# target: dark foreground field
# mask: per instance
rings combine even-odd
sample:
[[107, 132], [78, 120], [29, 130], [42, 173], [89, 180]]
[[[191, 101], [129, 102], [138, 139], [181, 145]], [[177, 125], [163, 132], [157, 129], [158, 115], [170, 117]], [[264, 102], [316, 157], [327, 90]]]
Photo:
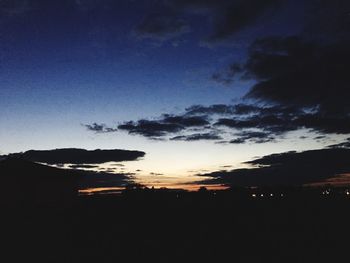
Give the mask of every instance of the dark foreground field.
[[53, 262], [188, 262], [199, 262], [205, 260], [215, 262], [268, 262], [272, 261], [285, 262], [349, 262], [348, 250], [350, 227], [350, 198], [289, 198], [267, 199], [239, 198], [226, 194], [211, 195], [198, 193], [181, 195], [173, 193], [154, 193], [150, 194], [131, 194], [122, 196], [82, 197], [68, 205], [3, 207], [1, 217], [2, 257], [9, 256], [6, 262], [34, 262], [38, 261]]

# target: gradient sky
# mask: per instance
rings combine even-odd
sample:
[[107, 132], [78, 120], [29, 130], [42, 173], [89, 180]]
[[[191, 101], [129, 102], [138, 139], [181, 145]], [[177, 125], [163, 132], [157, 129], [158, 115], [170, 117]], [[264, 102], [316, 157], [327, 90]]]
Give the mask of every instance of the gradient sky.
[[[255, 0], [243, 1], [217, 1], [147, 0], [143, 1], [79, 0], [45, 1], [41, 0], [0, 0], [0, 153], [5, 154], [33, 149], [75, 148], [96, 149], [125, 149], [145, 151], [146, 155], [141, 161], [125, 162], [127, 172], [136, 172], [140, 182], [185, 182], [193, 180], [193, 175], [222, 169], [229, 164], [233, 168], [242, 167], [241, 162], [272, 153], [294, 150], [298, 151], [322, 148], [327, 145], [342, 142], [347, 136], [346, 132], [322, 132], [320, 138], [320, 131], [309, 129], [299, 129], [286, 133], [275, 141], [263, 143], [244, 143], [240, 144], [220, 143], [211, 140], [183, 141], [158, 140], [120, 130], [113, 132], [95, 132], [87, 129], [85, 125], [96, 123], [116, 128], [120, 124], [141, 119], [158, 119], [164, 114], [182, 114], [192, 105], [209, 106], [215, 104], [233, 105], [237, 103], [247, 103], [242, 98], [257, 81], [253, 79], [224, 80], [212, 77], [234, 63], [242, 63], [248, 58], [250, 45], [257, 39], [273, 36], [278, 37], [301, 36], [319, 43], [325, 40], [315, 40], [321, 33], [314, 29], [315, 23], [321, 26], [318, 14], [325, 10], [337, 17], [339, 9], [329, 9], [324, 0], [296, 1], [268, 0], [264, 5]], [[337, 38], [326, 33], [326, 41]], [[337, 1], [347, 6], [346, 1]]]

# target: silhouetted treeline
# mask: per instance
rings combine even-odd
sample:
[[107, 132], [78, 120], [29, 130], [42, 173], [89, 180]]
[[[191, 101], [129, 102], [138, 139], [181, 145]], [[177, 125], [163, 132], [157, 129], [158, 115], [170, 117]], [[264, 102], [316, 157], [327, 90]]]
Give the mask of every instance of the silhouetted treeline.
[[350, 217], [350, 198], [318, 198], [307, 198], [301, 193], [275, 198], [255, 198], [251, 196], [253, 189], [240, 193], [234, 190], [226, 191], [211, 191], [202, 189], [198, 192], [190, 192], [162, 189], [158, 190], [139, 188], [126, 190], [120, 195], [97, 195], [76, 197], [73, 202], [53, 206], [41, 205], [2, 208], [1, 227], [2, 225], [3, 252], [9, 252], [13, 263], [31, 259], [53, 262], [174, 262], [210, 260], [214, 262], [267, 262], [273, 260], [281, 262], [316, 262], [325, 260], [336, 263], [347, 255], [348, 238], [350, 233], [349, 223]]
[[81, 174], [49, 167], [20, 160], [9, 160], [1, 163], [1, 178], [3, 183], [0, 206], [1, 212], [0, 220], [3, 257], [9, 262], [37, 261], [54, 262], [172, 262], [194, 261], [233, 262], [315, 262], [322, 261], [337, 262], [347, 257], [348, 241], [350, 233], [350, 202], [349, 189], [345, 187], [274, 187], [252, 188], [237, 187], [222, 191], [209, 190], [202, 186], [198, 192], [172, 189], [154, 189], [135, 184], [127, 185], [121, 194], [78, 195], [77, 180]]

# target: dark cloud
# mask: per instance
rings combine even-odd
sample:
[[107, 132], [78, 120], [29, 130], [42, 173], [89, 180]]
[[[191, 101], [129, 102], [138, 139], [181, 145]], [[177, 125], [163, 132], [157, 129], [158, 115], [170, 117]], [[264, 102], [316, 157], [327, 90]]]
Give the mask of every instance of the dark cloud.
[[225, 39], [229, 37], [235, 33], [243, 29], [256, 23], [261, 16], [269, 10], [276, 8], [283, 1], [279, 0], [267, 0], [263, 1], [259, 0], [238, 0], [236, 1], [226, 1], [226, 3], [230, 3], [226, 6], [222, 5], [218, 8], [218, 12], [213, 14], [214, 20], [214, 29], [212, 34], [209, 38], [209, 41], [213, 42], [218, 41]]
[[224, 74], [222, 73], [214, 73], [211, 77], [212, 80], [218, 83], [225, 85], [229, 85], [233, 83], [233, 76]]
[[191, 141], [208, 140], [218, 140], [222, 139], [221, 136], [220, 136], [216, 133], [210, 132], [212, 133], [201, 133], [186, 135], [177, 136], [170, 139], [171, 140], [187, 141]]
[[[264, 132], [269, 132], [271, 137], [282, 135], [287, 132], [300, 129], [307, 129], [312, 130], [323, 136], [327, 134], [350, 134], [350, 107], [348, 101], [350, 94], [350, 78], [348, 72], [350, 65], [350, 42], [345, 38], [335, 38], [316, 42], [311, 39], [305, 40], [300, 37], [294, 36], [292, 37], [271, 37], [257, 40], [251, 45], [246, 62], [239, 66], [233, 66], [223, 72], [224, 77], [234, 81], [237, 75], [244, 79], [251, 79], [257, 81], [244, 97], [256, 102], [257, 104], [276, 105], [254, 109], [249, 116], [231, 116], [218, 119], [215, 125], [221, 127], [226, 127], [234, 129], [258, 129]], [[249, 140], [243, 136], [230, 141], [234, 143], [243, 143]], [[209, 108], [197, 109], [209, 112]]]
[[166, 136], [166, 135], [179, 132], [188, 128], [197, 127], [201, 127], [210, 124], [206, 116], [193, 116], [189, 117], [180, 115], [179, 116], [169, 115], [163, 115], [161, 119], [155, 120], [140, 120], [136, 122], [130, 121], [131, 122], [126, 122], [118, 126], [118, 129], [127, 131], [131, 134], [138, 134], [147, 137], [154, 138]]
[[[288, 132], [303, 129], [308, 129], [325, 134], [346, 134], [350, 133], [350, 118], [346, 116], [342, 117], [340, 116], [328, 117], [319, 112], [312, 113], [308, 113], [304, 111], [295, 111], [294, 114], [284, 114], [279, 111], [277, 106], [272, 108], [264, 108], [257, 114], [248, 116], [228, 118], [221, 118], [213, 125], [237, 129], [239, 130], [246, 129], [259, 129], [265, 132], [269, 132], [270, 134], [275, 136], [282, 135]], [[270, 111], [269, 113], [264, 112], [265, 110]], [[272, 110], [278, 110], [275, 112]]]
[[350, 138], [347, 138], [346, 141], [341, 143], [335, 144], [328, 146], [330, 148], [349, 148], [350, 150]]
[[109, 162], [132, 161], [142, 157], [146, 154], [140, 151], [118, 150], [90, 150], [80, 149], [69, 148], [65, 149], [45, 150], [30, 150], [22, 153], [13, 153], [4, 157], [18, 158], [27, 160], [37, 162], [52, 164], [66, 163], [77, 164], [93, 164]]
[[100, 166], [96, 165], [82, 164], [76, 164], [68, 166], [73, 169], [79, 169], [84, 168], [82, 169], [86, 168], [85, 169], [87, 168], [89, 169], [93, 168], [97, 168]]
[[270, 132], [254, 131], [244, 131], [242, 132], [236, 134], [236, 135], [238, 138], [231, 140], [230, 143], [235, 144], [239, 144], [248, 142], [257, 143], [265, 143], [275, 141], [275, 135]]
[[314, 150], [302, 152], [288, 152], [280, 154], [273, 154], [248, 162], [248, 163], [257, 167], [249, 169], [238, 169], [230, 171], [219, 171], [207, 174], [202, 174], [202, 176], [209, 176], [214, 178], [206, 183], [221, 183], [233, 186], [264, 186], [287, 185], [299, 185], [316, 182], [319, 182], [338, 175], [350, 172], [350, 165], [349, 161], [350, 155], [350, 149], [323, 149], [321, 150]]
[[229, 69], [232, 76], [238, 73], [242, 75], [246, 79], [252, 79], [257, 81], [246, 95], [245, 97], [266, 103], [270, 103], [301, 108], [317, 108], [326, 117], [331, 117], [335, 114], [349, 114], [350, 108], [347, 98], [349, 95], [349, 86], [350, 80], [348, 72], [350, 65], [350, 53], [349, 42], [338, 41], [334, 43], [329, 43], [317, 44], [314, 42], [304, 40], [299, 37], [296, 36], [292, 37], [272, 37], [257, 40], [251, 45], [247, 61], [238, 67], [233, 67]]
[[178, 132], [184, 129], [184, 127], [178, 124], [170, 123], [164, 123], [157, 121], [144, 120], [140, 120], [136, 122], [131, 121], [120, 125], [118, 127], [119, 130], [124, 130], [131, 134], [138, 134], [147, 137], [161, 137], [166, 135], [169, 133], [173, 133]]
[[220, 84], [227, 86], [231, 85], [237, 78], [242, 77], [241, 74], [244, 70], [241, 65], [240, 65], [237, 63], [233, 63], [226, 68], [216, 72], [211, 75], [211, 80]]
[[319, 112], [314, 114], [306, 114], [297, 118], [294, 122], [301, 127], [309, 128], [319, 132], [329, 134], [327, 133], [342, 134], [350, 134], [350, 117], [346, 113], [344, 117], [340, 114], [333, 116], [327, 116]]
[[117, 131], [117, 129], [109, 127], [108, 127], [104, 124], [92, 123], [94, 124], [88, 124], [84, 125], [89, 131], [93, 131], [97, 133], [104, 133], [113, 132]]
[[[305, 129], [313, 131], [322, 136], [329, 134], [350, 134], [350, 116], [338, 114], [331, 115], [325, 113], [319, 108], [312, 109], [308, 108], [299, 108], [294, 105], [289, 105], [261, 106], [258, 104], [244, 104], [229, 105], [222, 104], [206, 106], [200, 105], [195, 105], [186, 109], [184, 113], [177, 115], [163, 114], [160, 118], [153, 120], [143, 120], [126, 122], [119, 125], [117, 129], [126, 131], [131, 134], [137, 134], [152, 139], [164, 139], [188, 141], [209, 140], [220, 140], [225, 137], [229, 137], [227, 142], [236, 144], [243, 143], [263, 143], [275, 141], [277, 139], [282, 139], [286, 133], [298, 130]], [[89, 129], [95, 131], [115, 131], [102, 125], [91, 125], [95, 129]]]
[[265, 132], [277, 135], [282, 134], [286, 132], [292, 131], [302, 127], [303, 126], [295, 124], [295, 120], [301, 113], [300, 111], [290, 108], [272, 106], [274, 107], [261, 107], [246, 105], [245, 106], [240, 104], [238, 108], [240, 115], [229, 118], [219, 118], [214, 125], [217, 126], [223, 126], [240, 130], [245, 129], [259, 129]]
[[350, 2], [347, 0], [338, 0], [334, 1], [322, 0], [311, 0], [308, 9], [308, 13], [306, 21], [305, 31], [305, 35], [314, 39], [319, 40], [326, 40], [333, 39], [350, 40], [349, 27], [350, 29]]
[[188, 108], [186, 108], [186, 112], [185, 114], [189, 116], [194, 115], [204, 115], [202, 114], [209, 115], [242, 115], [246, 114], [255, 113], [261, 110], [261, 107], [253, 105], [245, 104], [228, 105], [224, 104], [217, 104], [208, 106], [198, 105], [194, 105]]
[[[246, 140], [248, 139], [244, 138], [235, 138], [237, 139], [230, 140], [229, 143], [234, 144], [241, 144], [246, 143]], [[221, 143], [225, 143], [227, 142], [223, 142]]]
[[165, 174], [160, 173], [150, 172], [149, 174], [153, 176], [161, 176]]
[[265, 14], [270, 10], [275, 10], [285, 0], [267, 0], [263, 1], [257, 0], [206, 0], [202, 1], [194, 0], [169, 0], [160, 2], [153, 8], [160, 11], [148, 15], [145, 19], [135, 30], [138, 36], [160, 40], [166, 40], [183, 34], [188, 32], [190, 27], [188, 21], [190, 19], [185, 20], [189, 14], [205, 16], [211, 24], [212, 31], [206, 41], [213, 42], [224, 40], [241, 30], [253, 25]]
[[313, 139], [318, 140], [322, 140], [328, 137], [325, 135], [320, 135], [318, 136], [317, 136]]
[[257, 84], [253, 86], [247, 96], [248, 97], [285, 105], [292, 105], [302, 107], [314, 107], [319, 106], [322, 111], [328, 114], [349, 111], [350, 107], [346, 98], [349, 94], [349, 86], [350, 80], [348, 72], [350, 65], [350, 50], [348, 44], [342, 43], [320, 46], [306, 42], [296, 37], [290, 37], [288, 38], [271, 38], [256, 41], [253, 47], [249, 58], [245, 66], [245, 74], [258, 80]]
[[[220, 140], [225, 132], [217, 128], [224, 127], [236, 130], [249, 129], [258, 129], [261, 131], [242, 131], [235, 135], [241, 138], [240, 142], [250, 141], [259, 143], [272, 141], [274, 137], [289, 131], [295, 130], [301, 126], [293, 121], [296, 115], [300, 112], [291, 108], [283, 107], [262, 107], [246, 104], [239, 104], [235, 105], [216, 105], [206, 106], [196, 105], [187, 109], [183, 115], [163, 115], [161, 119], [154, 121], [141, 120], [137, 122], [127, 122], [117, 127], [126, 130], [130, 133], [139, 134], [148, 137], [165, 137], [174, 134], [180, 134], [178, 135], [170, 138], [170, 140], [182, 140], [186, 141], [209, 140]], [[208, 131], [194, 134], [181, 134], [182, 133], [187, 133], [197, 127]], [[221, 115], [233, 117], [227, 118], [216, 118]], [[239, 142], [238, 140], [232, 140], [233, 144]]]
[[181, 126], [188, 127], [204, 126], [208, 124], [209, 124], [208, 120], [206, 116], [191, 116], [193, 117], [182, 116], [164, 115], [164, 117], [161, 121], [165, 123], [169, 123], [183, 125]]
[[256, 0], [208, 0], [204, 1], [192, 0], [176, 0], [172, 1], [174, 5], [179, 7], [183, 10], [191, 10], [195, 13], [201, 13], [207, 15], [213, 23], [213, 31], [208, 41], [215, 41], [224, 39], [241, 30], [256, 23], [259, 18], [269, 10], [274, 9], [279, 6], [279, 4], [286, 1], [280, 0], [268, 0], [264, 1]]
[[153, 39], [159, 41], [165, 41], [182, 35], [186, 33], [190, 32], [190, 28], [188, 24], [182, 19], [177, 17], [172, 14], [161, 14], [157, 13], [148, 15], [140, 25], [135, 29], [135, 33], [137, 37], [142, 38], [146, 38]]

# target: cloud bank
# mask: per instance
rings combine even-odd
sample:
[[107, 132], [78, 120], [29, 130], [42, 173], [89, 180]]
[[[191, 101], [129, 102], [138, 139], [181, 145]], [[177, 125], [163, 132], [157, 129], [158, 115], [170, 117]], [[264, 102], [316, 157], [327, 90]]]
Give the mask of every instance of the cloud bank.
[[335, 147], [331, 149], [312, 150], [301, 152], [289, 152], [269, 155], [247, 162], [255, 167], [248, 169], [238, 169], [230, 171], [223, 170], [199, 175], [214, 178], [205, 181], [206, 184], [220, 183], [232, 186], [257, 186], [261, 187], [265, 186], [286, 186], [295, 185], [297, 186], [305, 184], [320, 182], [336, 178], [341, 175], [350, 173], [350, 148], [343, 148]]

